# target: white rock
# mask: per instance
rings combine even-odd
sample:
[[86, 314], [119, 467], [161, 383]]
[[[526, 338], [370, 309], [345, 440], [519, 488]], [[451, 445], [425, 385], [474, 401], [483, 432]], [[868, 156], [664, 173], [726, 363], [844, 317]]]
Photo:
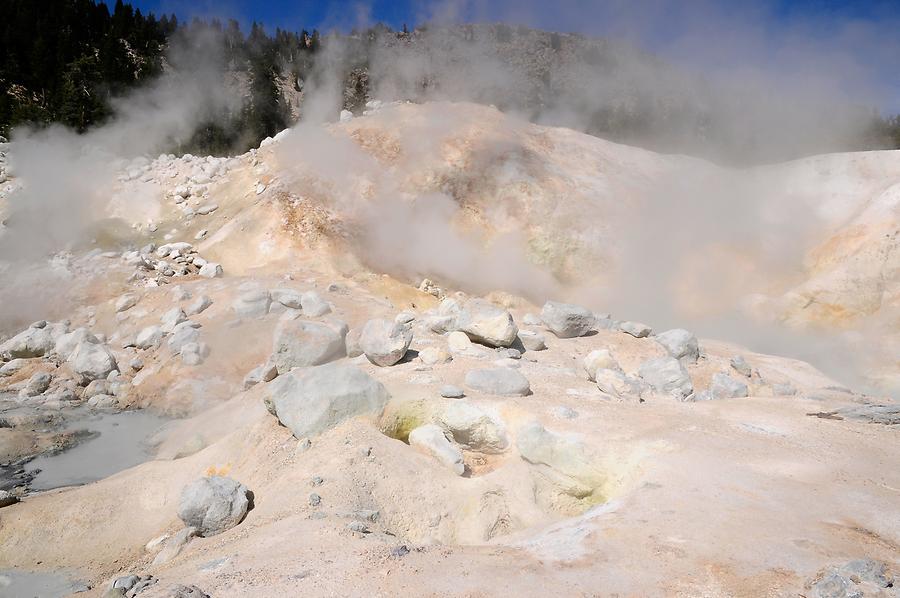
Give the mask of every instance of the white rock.
[[732, 378], [727, 374], [719, 372], [713, 375], [709, 389], [695, 395], [694, 399], [698, 401], [731, 398], [741, 398], [749, 396], [749, 390], [746, 384]]
[[301, 307], [304, 315], [308, 317], [318, 317], [326, 314], [332, 311], [330, 306], [319, 294], [314, 291], [306, 291], [301, 296]]
[[691, 333], [684, 329], [672, 329], [659, 334], [654, 337], [654, 340], [664, 347], [669, 355], [685, 364], [689, 364], [696, 363], [699, 357], [699, 347], [697, 338]]
[[418, 352], [418, 356], [422, 363], [429, 366], [447, 363], [452, 360], [452, 356], [444, 349], [437, 347], [428, 347]]
[[593, 456], [581, 441], [576, 438], [550, 432], [536, 422], [525, 426], [517, 432], [516, 446], [521, 457], [530, 463], [547, 467], [570, 480], [567, 485], [570, 492], [579, 495], [590, 495], [604, 484], [606, 477]]
[[542, 334], [528, 330], [520, 330], [518, 333], [518, 337], [523, 347], [529, 351], [541, 351], [546, 349], [546, 342], [544, 337]]
[[597, 370], [602, 369], [620, 370], [621, 368], [611, 353], [608, 349], [599, 349], [591, 352], [583, 359], [583, 367], [591, 381], [596, 381], [595, 377]]
[[115, 357], [108, 347], [99, 343], [92, 343], [85, 340], [79, 343], [68, 359], [73, 371], [79, 378], [81, 384], [86, 385], [92, 380], [106, 378], [111, 371], [118, 369]]
[[31, 327], [16, 335], [0, 345], [0, 355], [7, 359], [40, 357], [44, 355], [54, 348], [54, 340], [50, 330], [45, 327], [37, 328]]
[[467, 386], [475, 390], [489, 394], [501, 396], [524, 396], [530, 394], [530, 384], [526, 377], [516, 370], [508, 367], [500, 367], [498, 368], [474, 370], [468, 372], [465, 377], [465, 382]]
[[668, 356], [653, 359], [643, 362], [639, 368], [639, 374], [642, 379], [647, 382], [654, 391], [671, 396], [678, 400], [685, 400], [692, 394], [693, 390], [691, 379], [686, 369], [677, 359]]
[[353, 113], [347, 110], [341, 110], [340, 115], [340, 122], [343, 123], [348, 122], [353, 119]]
[[592, 312], [580, 306], [549, 301], [542, 307], [541, 318], [545, 326], [559, 338], [572, 338], [582, 336], [590, 332], [594, 325], [594, 317]]
[[507, 449], [509, 443], [505, 428], [501, 422], [482, 410], [464, 401], [454, 401], [445, 408], [438, 416], [438, 423], [445, 429], [449, 431], [453, 439], [458, 443], [476, 451], [487, 453], [500, 453]]
[[639, 381], [626, 375], [619, 369], [598, 368], [594, 373], [594, 378], [600, 391], [619, 399], [641, 401], [642, 386]]
[[380, 416], [389, 398], [389, 394], [383, 385], [358, 368], [349, 365], [333, 363], [290, 372], [277, 378], [266, 386], [266, 406], [297, 438], [307, 438], [318, 434], [349, 418], [362, 415]]
[[301, 293], [292, 289], [279, 288], [277, 289], [272, 289], [270, 293], [272, 300], [288, 308], [295, 309], [302, 309], [302, 300]]
[[141, 330], [138, 334], [135, 340], [135, 346], [140, 349], [146, 350], [155, 348], [161, 345], [164, 334], [162, 330], [159, 326], [152, 325]]
[[134, 294], [129, 293], [123, 295], [119, 297], [115, 304], [115, 312], [123, 312], [130, 309], [136, 305], [138, 301], [138, 297]]
[[509, 347], [517, 339], [518, 329], [508, 311], [482, 299], [472, 299], [467, 301], [457, 315], [456, 322], [459, 331], [463, 332], [472, 340], [493, 347]]
[[640, 322], [624, 321], [619, 323], [618, 328], [619, 330], [637, 338], [644, 338], [648, 336], [652, 333], [652, 328]]
[[195, 323], [188, 320], [177, 325], [173, 331], [167, 342], [167, 346], [170, 352], [174, 355], [180, 354], [184, 346], [193, 343], [199, 343], [200, 332], [197, 328]]
[[223, 270], [220, 264], [212, 262], [208, 262], [200, 268], [199, 275], [206, 278], [215, 278], [223, 276]]
[[411, 431], [408, 438], [410, 446], [422, 452], [431, 456], [458, 475], [463, 475], [465, 468], [461, 451], [450, 443], [446, 437], [443, 430], [438, 426], [433, 424], [428, 424], [416, 428]]
[[469, 350], [472, 346], [472, 342], [466, 334], [460, 331], [453, 331], [447, 337], [447, 342], [449, 350], [453, 353], [463, 353]]
[[366, 323], [360, 335], [359, 345], [369, 361], [376, 365], [384, 367], [394, 365], [404, 357], [413, 339], [412, 330], [406, 325], [382, 319], [373, 319]]
[[189, 527], [196, 528], [198, 534], [207, 537], [221, 533], [239, 524], [245, 516], [249, 508], [248, 489], [242, 484], [228, 477], [214, 476], [201, 478], [189, 484], [183, 489], [178, 506], [178, 517]]
[[212, 301], [207, 295], [202, 295], [194, 300], [185, 310], [185, 314], [188, 316], [193, 316], [203, 312], [212, 305]]
[[289, 372], [292, 368], [319, 365], [344, 357], [346, 353], [345, 336], [332, 327], [325, 324], [303, 320], [286, 320], [279, 322], [274, 335], [272, 360], [276, 367], [279, 375]]
[[161, 327], [164, 333], [171, 333], [177, 325], [187, 320], [185, 312], [179, 307], [175, 307], [164, 313], [161, 319]]

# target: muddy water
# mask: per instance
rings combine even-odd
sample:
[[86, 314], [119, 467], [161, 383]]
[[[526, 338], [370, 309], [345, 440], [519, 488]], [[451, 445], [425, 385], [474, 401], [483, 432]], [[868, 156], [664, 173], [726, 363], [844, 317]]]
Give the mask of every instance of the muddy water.
[[54, 598], [66, 596], [87, 590], [89, 586], [62, 572], [32, 572], [17, 570], [6, 570], [0, 569], [0, 598], [30, 598], [34, 597], [45, 598]]
[[169, 420], [147, 411], [127, 411], [115, 413], [94, 413], [84, 412], [84, 415], [73, 419], [65, 426], [67, 430], [87, 430], [93, 435], [70, 449], [58, 454], [38, 457], [27, 464], [28, 471], [40, 470], [35, 476], [30, 486], [32, 491], [37, 491], [84, 484], [98, 480], [151, 459], [153, 455], [152, 447], [147, 444], [150, 437]]

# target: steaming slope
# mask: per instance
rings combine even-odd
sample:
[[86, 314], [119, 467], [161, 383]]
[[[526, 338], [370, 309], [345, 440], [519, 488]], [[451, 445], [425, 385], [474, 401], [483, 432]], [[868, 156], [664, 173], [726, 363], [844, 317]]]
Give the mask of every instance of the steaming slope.
[[[772, 352], [791, 342], [804, 345], [799, 354], [820, 357], [825, 367], [860, 372], [867, 382], [886, 389], [897, 387], [898, 317], [898, 191], [900, 183], [900, 151], [828, 155], [746, 170], [731, 170], [685, 156], [664, 155], [613, 143], [565, 129], [534, 126], [473, 103], [390, 104], [330, 128], [301, 127], [236, 160], [227, 178], [209, 189], [208, 199], [189, 198], [180, 211], [172, 211], [171, 189], [181, 181], [190, 182], [197, 165], [155, 161], [150, 174], [161, 167], [153, 205], [163, 213], [155, 220], [160, 228], [184, 226], [191, 237], [203, 227], [215, 231], [201, 243], [201, 251], [242, 271], [277, 271], [292, 260], [332, 255], [331, 266], [344, 273], [370, 269], [416, 283], [427, 276], [444, 285], [482, 293], [501, 288], [541, 303], [547, 296], [568, 296], [591, 306], [665, 325], [691, 325], [747, 343], [759, 338], [759, 325], [773, 325], [769, 338], [795, 327], [841, 333], [840, 338], [803, 340], [789, 331], [782, 340], [756, 343]], [[129, 208], [115, 213], [145, 225], [148, 212], [135, 209], [134, 197], [148, 196], [134, 181], [121, 192]], [[194, 218], [192, 211], [211, 201], [220, 207], [212, 215]], [[859, 356], [851, 367], [829, 357], [836, 353]], [[315, 253], [296, 253], [296, 247], [315, 249]]]

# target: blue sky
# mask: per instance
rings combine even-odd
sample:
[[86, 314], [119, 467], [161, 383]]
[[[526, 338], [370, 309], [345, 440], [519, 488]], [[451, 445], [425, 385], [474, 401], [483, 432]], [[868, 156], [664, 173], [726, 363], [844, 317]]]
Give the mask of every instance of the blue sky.
[[872, 0], [853, 2], [830, 0], [569, 0], [427, 0], [315, 1], [307, 0], [131, 0], [144, 11], [175, 13], [180, 18], [203, 17], [236, 18], [247, 28], [253, 20], [264, 23], [270, 32], [277, 26], [289, 29], [349, 30], [382, 21], [396, 28], [428, 21], [463, 22], [505, 22], [552, 30], [621, 38], [681, 64], [708, 72], [765, 72], [790, 81], [807, 81], [822, 88], [824, 93], [845, 93], [891, 113], [900, 111], [900, 0]]

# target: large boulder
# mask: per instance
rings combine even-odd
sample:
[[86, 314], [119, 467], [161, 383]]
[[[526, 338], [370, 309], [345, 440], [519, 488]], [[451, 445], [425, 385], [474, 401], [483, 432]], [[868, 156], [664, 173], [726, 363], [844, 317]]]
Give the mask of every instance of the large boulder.
[[410, 446], [422, 452], [431, 456], [458, 475], [462, 475], [465, 469], [462, 452], [448, 441], [442, 428], [434, 424], [428, 424], [411, 430], [408, 439]]
[[242, 484], [231, 478], [219, 476], [201, 478], [185, 486], [181, 494], [178, 507], [178, 516], [187, 526], [195, 528], [199, 536], [212, 536], [223, 532], [239, 524], [245, 516], [249, 507], [248, 489]]
[[54, 339], [49, 327], [45, 324], [39, 327], [33, 326], [21, 332], [0, 345], [0, 356], [7, 360], [18, 358], [28, 358], [41, 357], [50, 352], [54, 347]]
[[266, 387], [266, 407], [298, 438], [310, 437], [329, 429], [346, 419], [360, 415], [380, 415], [390, 396], [382, 384], [358, 368], [345, 364], [328, 364], [301, 370], [296, 370], [278, 377]]
[[685, 329], [672, 329], [659, 334], [655, 336], [655, 341], [664, 347], [670, 356], [686, 364], [696, 363], [699, 357], [699, 347], [697, 337]]
[[639, 366], [639, 375], [657, 393], [668, 395], [678, 400], [684, 400], [692, 394], [693, 388], [691, 378], [681, 362], [671, 356], [650, 359]]
[[381, 319], [373, 319], [366, 322], [359, 339], [359, 345], [369, 361], [378, 366], [391, 366], [400, 361], [406, 353], [413, 339], [413, 334], [409, 325]]
[[320, 323], [296, 319], [281, 321], [276, 328], [274, 335], [272, 360], [279, 374], [287, 373], [293, 368], [320, 365], [346, 356], [345, 335], [333, 327]]
[[606, 479], [595, 458], [580, 440], [548, 431], [538, 423], [534, 422], [520, 429], [516, 438], [516, 447], [521, 457], [529, 463], [545, 466], [570, 480], [566, 485], [579, 497], [588, 496], [603, 485]]
[[106, 378], [111, 371], [118, 370], [116, 358], [110, 349], [105, 345], [85, 340], [77, 346], [68, 359], [73, 371], [79, 378], [81, 384], [86, 385], [93, 380]]
[[583, 336], [593, 328], [595, 321], [593, 313], [585, 308], [575, 305], [549, 301], [542, 307], [541, 318], [545, 326], [559, 338], [571, 338]]
[[459, 444], [467, 446], [472, 450], [487, 453], [500, 453], [508, 448], [509, 443], [504, 424], [481, 409], [463, 401], [453, 401], [438, 417], [438, 423], [451, 434], [453, 439]]
[[474, 370], [468, 372], [465, 377], [465, 384], [475, 390], [489, 394], [503, 396], [524, 396], [530, 394], [530, 384], [527, 378], [516, 369], [504, 367]]
[[456, 327], [472, 340], [493, 347], [510, 347], [517, 339], [518, 329], [510, 313], [506, 310], [482, 299], [471, 299], [460, 309], [456, 317]]

